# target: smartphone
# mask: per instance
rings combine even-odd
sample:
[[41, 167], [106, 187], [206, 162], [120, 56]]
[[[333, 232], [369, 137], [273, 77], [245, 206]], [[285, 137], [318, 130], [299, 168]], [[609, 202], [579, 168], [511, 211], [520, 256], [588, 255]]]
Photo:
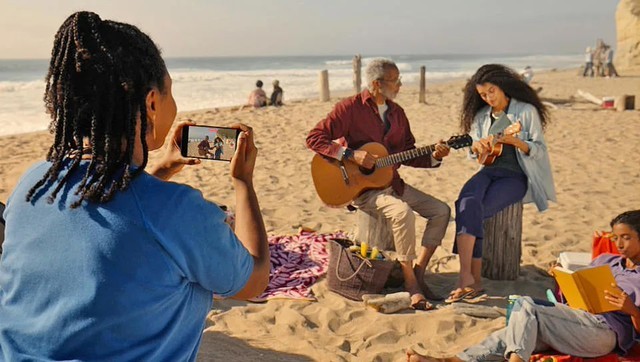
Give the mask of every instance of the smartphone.
[[183, 157], [189, 157], [209, 160], [226, 161], [231, 161], [236, 149], [238, 141], [238, 137], [241, 131], [235, 128], [212, 126], [185, 126], [182, 132], [181, 153]]

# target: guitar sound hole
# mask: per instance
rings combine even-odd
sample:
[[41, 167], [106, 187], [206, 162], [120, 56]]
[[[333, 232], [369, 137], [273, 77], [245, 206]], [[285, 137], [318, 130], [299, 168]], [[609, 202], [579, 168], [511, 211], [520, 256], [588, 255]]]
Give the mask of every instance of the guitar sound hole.
[[369, 169], [363, 167], [359, 167], [360, 172], [365, 175], [369, 175], [375, 172], [375, 165], [373, 168]]

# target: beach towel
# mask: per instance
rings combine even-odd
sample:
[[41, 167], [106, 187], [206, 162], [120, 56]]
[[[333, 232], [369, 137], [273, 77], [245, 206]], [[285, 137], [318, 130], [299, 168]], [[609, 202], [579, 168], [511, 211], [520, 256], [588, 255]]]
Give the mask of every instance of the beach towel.
[[595, 358], [586, 358], [550, 353], [546, 354], [536, 354], [531, 357], [530, 362], [536, 362], [540, 361], [547, 362], [625, 362], [640, 361], [640, 356], [633, 353], [625, 357], [620, 356], [614, 353], [611, 353], [607, 355]]
[[536, 362], [540, 361], [547, 362], [618, 362], [618, 356], [613, 354], [612, 354], [597, 358], [586, 358], [576, 357], [568, 355], [564, 355], [549, 353], [551, 354], [538, 354], [531, 356], [530, 362]]
[[271, 255], [271, 263], [270, 282], [264, 293], [250, 301], [257, 302], [262, 302], [273, 299], [292, 299], [312, 301], [317, 300], [310, 287], [327, 272], [329, 260], [327, 245], [328, 241], [335, 238], [346, 238], [345, 234], [341, 232], [326, 234], [320, 234], [310, 231], [301, 231], [298, 235], [280, 236], [269, 236], [269, 244]]

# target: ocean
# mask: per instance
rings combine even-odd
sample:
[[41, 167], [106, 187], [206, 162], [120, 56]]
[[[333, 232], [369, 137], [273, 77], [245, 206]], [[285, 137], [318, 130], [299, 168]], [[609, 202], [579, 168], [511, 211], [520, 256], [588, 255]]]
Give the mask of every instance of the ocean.
[[[166, 58], [166, 63], [173, 80], [173, 93], [180, 111], [240, 105], [245, 103], [258, 78], [263, 81], [265, 91], [270, 94], [272, 81], [277, 79], [284, 90], [285, 103], [291, 100], [319, 97], [318, 84], [319, 72], [325, 69], [329, 71], [329, 83], [331, 92], [344, 92], [352, 89], [352, 55], [339, 56], [230, 57], [172, 58]], [[0, 60], [0, 136], [48, 129], [49, 118], [44, 109], [43, 97], [48, 60]], [[426, 66], [428, 84], [472, 75], [479, 66], [488, 63], [503, 63], [519, 71], [528, 65], [536, 71], [577, 67], [582, 63], [583, 54], [548, 55], [540, 54], [518, 55], [401, 55], [387, 56], [396, 62], [401, 72], [404, 85], [418, 82], [420, 66]], [[362, 56], [363, 68], [374, 57]]]

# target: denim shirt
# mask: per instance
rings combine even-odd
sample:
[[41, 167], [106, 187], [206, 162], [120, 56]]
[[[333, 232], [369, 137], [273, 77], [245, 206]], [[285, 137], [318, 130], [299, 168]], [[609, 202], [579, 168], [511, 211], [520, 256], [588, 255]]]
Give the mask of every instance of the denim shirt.
[[[549, 157], [540, 119], [537, 109], [532, 105], [512, 98], [507, 112], [507, 116], [511, 123], [521, 122], [522, 130], [516, 137], [527, 143], [529, 150], [528, 155], [516, 148], [517, 159], [528, 180], [528, 190], [523, 200], [524, 203], [534, 202], [540, 212], [548, 209], [548, 200], [556, 202], [556, 196]], [[491, 123], [490, 113], [492, 109], [487, 105], [477, 113], [471, 126], [470, 135], [474, 141], [478, 141], [482, 138], [488, 136]]]

